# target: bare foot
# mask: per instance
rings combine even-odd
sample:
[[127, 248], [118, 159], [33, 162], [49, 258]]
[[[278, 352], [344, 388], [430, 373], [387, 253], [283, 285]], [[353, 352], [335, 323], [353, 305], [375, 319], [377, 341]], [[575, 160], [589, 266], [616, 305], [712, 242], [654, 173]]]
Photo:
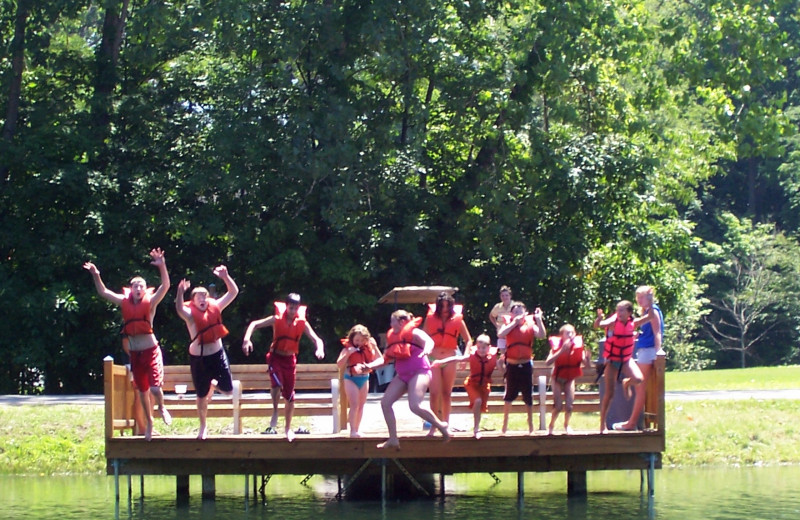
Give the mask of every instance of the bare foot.
[[287, 429], [286, 432], [286, 437], [289, 443], [293, 441], [295, 437], [295, 433], [290, 429]]
[[548, 429], [548, 435], [553, 435], [554, 431], [553, 433], [553, 426], [550, 426]]
[[572, 428], [569, 426], [565, 426], [565, 430], [566, 434], [570, 435], [574, 433]]
[[443, 426], [440, 430], [442, 434], [443, 438], [443, 440], [445, 443], [449, 442], [452, 438], [451, 432], [449, 431], [447, 423], [443, 423], [442, 422]]
[[161, 415], [164, 422], [169, 427], [172, 423], [172, 419], [171, 415], [167, 409], [161, 405], [160, 409]]
[[198, 440], [206, 440], [207, 438], [207, 429], [204, 425], [204, 427], [200, 428], [197, 437]]
[[629, 378], [624, 378], [622, 382], [626, 398], [627, 399], [629, 400], [632, 396], [631, 379]]
[[362, 436], [362, 434], [361, 433], [357, 431], [354, 431], [350, 433], [350, 437], [353, 438], [361, 438]]
[[393, 440], [391, 439], [377, 445], [376, 447], [379, 449], [393, 449], [400, 452], [400, 448], [399, 441], [395, 439]]
[[473, 434], [473, 436], [476, 440], [481, 438], [482, 436], [481, 432], [479, 430], [475, 430]]
[[425, 435], [428, 437], [434, 437], [435, 435], [436, 430], [432, 425], [429, 429], [428, 433]]

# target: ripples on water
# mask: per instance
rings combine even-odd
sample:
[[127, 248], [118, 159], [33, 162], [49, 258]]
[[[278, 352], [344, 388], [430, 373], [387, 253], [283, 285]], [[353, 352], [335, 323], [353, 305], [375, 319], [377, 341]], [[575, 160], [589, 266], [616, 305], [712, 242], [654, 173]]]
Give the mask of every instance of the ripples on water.
[[177, 506], [175, 500], [175, 480], [171, 477], [145, 477], [145, 499], [139, 500], [139, 477], [132, 478], [133, 501], [127, 502], [127, 478], [122, 478], [120, 484], [122, 499], [116, 512], [113, 477], [20, 477], [0, 476], [0, 519], [60, 520], [114, 518], [133, 519], [274, 519], [289, 520], [335, 518], [351, 520], [454, 520], [560, 518], [587, 520], [612, 518], [616, 520], [648, 518], [684, 520], [699, 518], [730, 519], [753, 518], [800, 519], [800, 495], [796, 490], [800, 466], [763, 468], [686, 470], [661, 470], [656, 472], [656, 497], [651, 510], [646, 499], [639, 492], [639, 473], [626, 471], [588, 473], [588, 498], [581, 500], [566, 499], [566, 474], [525, 474], [525, 498], [521, 505], [516, 499], [516, 474], [500, 474], [501, 483], [497, 484], [486, 474], [447, 476], [445, 498], [399, 502], [389, 501], [383, 506], [380, 501], [338, 501], [334, 498], [337, 491], [336, 481], [316, 476], [305, 486], [300, 486], [300, 477], [275, 477], [267, 484], [267, 504], [253, 502], [251, 482], [249, 504], [244, 501], [244, 477], [217, 477], [217, 501], [204, 501], [199, 498], [200, 478], [191, 479], [192, 496], [187, 504]]

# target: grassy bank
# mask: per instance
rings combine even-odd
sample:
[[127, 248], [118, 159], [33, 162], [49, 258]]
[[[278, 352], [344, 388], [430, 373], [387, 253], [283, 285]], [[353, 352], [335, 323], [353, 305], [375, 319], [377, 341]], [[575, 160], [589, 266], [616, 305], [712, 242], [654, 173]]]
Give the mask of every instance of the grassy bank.
[[[726, 401], [684, 401], [667, 403], [667, 444], [664, 465], [684, 466], [800, 463], [800, 408], [794, 400]], [[105, 469], [103, 434], [103, 406], [50, 405], [46, 406], [0, 406], [0, 473], [41, 475], [72, 473], [103, 473]], [[766, 369], [729, 370], [697, 373], [667, 374], [667, 388], [671, 390], [798, 388], [800, 379], [800, 367], [779, 367]], [[158, 423], [157, 429], [166, 434], [192, 434], [198, 425], [196, 419], [176, 419], [170, 428]], [[576, 414], [572, 425], [577, 429], [597, 429], [599, 420], [596, 414]], [[211, 419], [212, 434], [229, 431], [230, 421], [223, 419]], [[501, 417], [497, 415], [486, 415], [482, 426], [499, 430]], [[524, 429], [523, 417], [516, 413], [511, 424], [512, 429]], [[244, 426], [254, 428], [262, 426], [263, 421], [250, 420]]]

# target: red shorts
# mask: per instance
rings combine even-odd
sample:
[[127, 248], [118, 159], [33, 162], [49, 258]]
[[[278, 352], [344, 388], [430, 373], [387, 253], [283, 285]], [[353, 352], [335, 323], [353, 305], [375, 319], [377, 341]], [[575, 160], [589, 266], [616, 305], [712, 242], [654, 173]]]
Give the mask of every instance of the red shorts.
[[469, 407], [472, 408], [479, 397], [482, 401], [481, 408], [482, 413], [488, 412], [488, 401], [491, 388], [489, 382], [486, 382], [482, 385], [474, 384], [470, 384], [469, 378], [467, 378], [464, 383], [466, 391], [469, 397]]
[[141, 351], [130, 351], [131, 369], [133, 376], [135, 386], [138, 390], [143, 392], [149, 390], [151, 386], [156, 387], [161, 387], [163, 383], [163, 361], [160, 347], [157, 345], [151, 348]]
[[294, 395], [296, 375], [296, 355], [286, 356], [271, 353], [267, 353], [267, 360], [268, 368], [272, 388], [281, 387], [281, 394], [286, 400], [290, 402], [294, 400]]

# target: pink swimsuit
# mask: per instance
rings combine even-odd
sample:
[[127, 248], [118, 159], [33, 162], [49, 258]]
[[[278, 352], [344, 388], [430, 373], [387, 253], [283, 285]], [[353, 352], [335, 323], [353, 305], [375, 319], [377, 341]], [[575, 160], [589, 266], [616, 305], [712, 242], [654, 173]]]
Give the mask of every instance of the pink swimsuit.
[[419, 374], [426, 374], [431, 375], [431, 368], [427, 356], [422, 354], [422, 350], [414, 346], [412, 349], [412, 354], [410, 358], [395, 361], [395, 370], [398, 376], [404, 383], [408, 384], [413, 377]]

